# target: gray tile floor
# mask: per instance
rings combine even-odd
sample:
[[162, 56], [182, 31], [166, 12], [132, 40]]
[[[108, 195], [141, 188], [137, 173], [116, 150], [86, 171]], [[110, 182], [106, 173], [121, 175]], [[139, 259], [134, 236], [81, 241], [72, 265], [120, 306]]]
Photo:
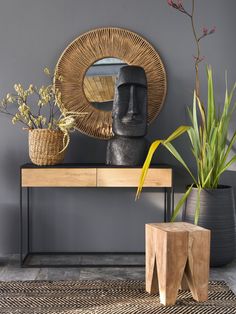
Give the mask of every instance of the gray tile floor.
[[[103, 268], [99, 267], [93, 268], [23, 268], [19, 267], [19, 255], [8, 255], [4, 256], [0, 256], [0, 281], [27, 280], [113, 280], [117, 279], [121, 280], [123, 279], [144, 280], [144, 267], [118, 268], [114, 267], [110, 268]], [[223, 280], [228, 283], [231, 289], [236, 293], [236, 259], [234, 262], [222, 268], [211, 268], [210, 277], [213, 280]], [[117, 263], [118, 256], [108, 256], [100, 257], [102, 256], [93, 256], [73, 257], [67, 256], [67, 262], [74, 263], [74, 258], [78, 262], [83, 263], [87, 262], [94, 263], [104, 262], [111, 263]], [[119, 263], [142, 263], [143, 259], [143, 256], [130, 255], [119, 257]], [[56, 264], [64, 261], [65, 257], [61, 256], [53, 257], [55, 256], [45, 256], [44, 258], [40, 257], [40, 261], [37, 259], [31, 263], [50, 262]]]

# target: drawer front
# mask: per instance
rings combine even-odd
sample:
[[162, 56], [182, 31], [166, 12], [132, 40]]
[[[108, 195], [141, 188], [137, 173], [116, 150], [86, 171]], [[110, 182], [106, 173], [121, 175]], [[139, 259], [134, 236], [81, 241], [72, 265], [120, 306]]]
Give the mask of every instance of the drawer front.
[[[97, 169], [97, 186], [100, 187], [137, 187], [141, 173], [141, 169], [139, 168], [132, 169], [120, 168], [115, 168], [111, 169]], [[143, 187], [172, 187], [172, 169], [162, 169], [152, 168], [148, 170], [148, 173]]]
[[81, 168], [80, 169], [76, 168], [59, 168], [51, 169], [43, 168], [41, 169], [22, 169], [22, 176], [21, 181], [23, 187], [96, 187], [96, 168]]

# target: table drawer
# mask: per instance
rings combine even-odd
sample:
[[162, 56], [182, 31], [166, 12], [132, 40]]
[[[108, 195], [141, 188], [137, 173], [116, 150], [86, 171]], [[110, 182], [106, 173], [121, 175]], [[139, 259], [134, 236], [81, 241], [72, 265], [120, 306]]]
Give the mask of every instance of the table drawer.
[[[139, 180], [141, 172], [141, 168], [126, 169], [126, 168], [101, 169], [97, 168], [97, 186], [100, 187], [137, 187]], [[144, 185], [146, 187], [172, 187], [172, 169], [167, 169], [149, 168], [147, 176]]]
[[59, 168], [53, 169], [43, 168], [41, 169], [22, 169], [21, 175], [22, 187], [96, 187], [96, 168]]

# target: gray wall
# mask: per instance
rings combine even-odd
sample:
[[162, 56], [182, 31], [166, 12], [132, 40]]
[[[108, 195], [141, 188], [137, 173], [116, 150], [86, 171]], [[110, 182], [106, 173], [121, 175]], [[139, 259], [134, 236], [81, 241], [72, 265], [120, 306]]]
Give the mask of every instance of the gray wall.
[[[149, 129], [149, 138], [165, 137], [180, 124], [187, 123], [186, 106], [192, 102], [192, 92], [194, 80], [193, 61], [194, 48], [190, 28], [187, 19], [168, 7], [165, 0], [97, 0], [0, 0], [0, 90], [2, 96], [9, 91], [15, 82], [26, 84], [33, 82], [40, 84], [45, 80], [41, 70], [46, 66], [53, 68], [65, 47], [77, 36], [90, 29], [105, 26], [116, 26], [126, 28], [143, 35], [158, 49], [166, 66], [168, 77], [168, 93], [164, 108], [158, 118]], [[58, 190], [34, 190], [32, 203], [34, 238], [34, 249], [63, 250], [142, 251], [144, 247], [144, 223], [161, 220], [163, 211], [163, 195], [152, 191], [143, 193], [141, 201], [134, 203], [134, 189], [94, 190], [62, 189]], [[18, 252], [19, 174], [19, 166], [28, 161], [27, 144], [27, 132], [18, 127], [13, 127], [7, 118], [0, 116], [0, 253]], [[211, 63], [214, 69], [216, 84], [216, 95], [220, 103], [224, 94], [224, 70], [229, 69], [229, 83], [236, 79], [235, 62], [236, 51], [235, 34], [236, 21], [235, 16], [236, 4], [235, 0], [210, 0], [206, 1], [197, 1], [197, 11], [199, 19], [199, 27], [217, 25], [217, 34], [202, 42], [203, 54], [207, 56], [207, 62]], [[72, 136], [71, 145], [65, 162], [103, 162], [105, 158], [106, 141], [98, 141], [77, 133]], [[185, 184], [190, 181], [181, 169], [177, 167], [176, 176], [177, 199]], [[175, 143], [187, 159], [191, 162], [191, 155], [183, 137]], [[163, 149], [158, 156], [158, 161], [177, 164]], [[230, 170], [224, 177], [224, 183], [235, 185], [236, 174]], [[205, 72], [202, 66], [202, 85], [205, 93]]]

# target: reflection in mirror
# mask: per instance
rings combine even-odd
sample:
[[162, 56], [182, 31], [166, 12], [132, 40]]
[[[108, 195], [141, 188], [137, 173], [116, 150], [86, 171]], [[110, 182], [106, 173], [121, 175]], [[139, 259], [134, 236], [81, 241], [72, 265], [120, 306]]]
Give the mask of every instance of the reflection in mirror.
[[106, 111], [111, 111], [114, 97], [115, 86], [115, 82], [117, 75], [119, 72], [120, 68], [127, 64], [123, 62], [123, 61], [117, 58], [104, 58], [95, 62], [87, 71], [84, 80], [83, 86], [86, 97], [91, 104], [93, 106], [98, 109]]

